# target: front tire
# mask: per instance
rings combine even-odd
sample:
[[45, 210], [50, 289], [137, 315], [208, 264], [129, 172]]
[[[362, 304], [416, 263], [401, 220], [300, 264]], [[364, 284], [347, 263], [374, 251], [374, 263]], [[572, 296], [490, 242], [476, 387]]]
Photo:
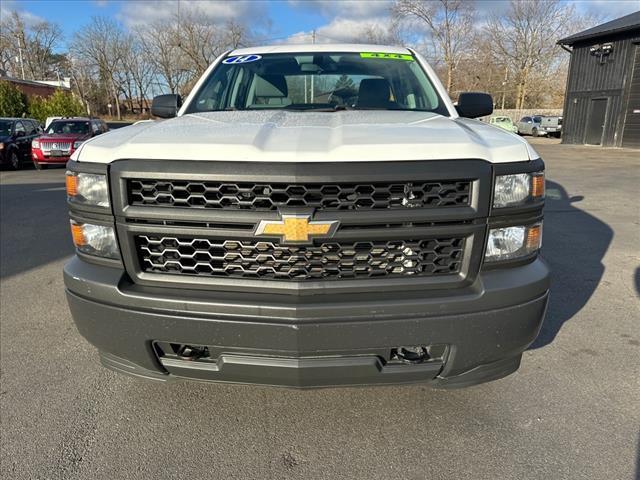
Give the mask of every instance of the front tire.
[[19, 170], [21, 165], [20, 166], [20, 161], [19, 157], [15, 151], [12, 151], [9, 159], [10, 167], [14, 170]]
[[534, 137], [538, 137], [538, 130], [537, 128], [533, 128], [532, 131], [532, 136]]

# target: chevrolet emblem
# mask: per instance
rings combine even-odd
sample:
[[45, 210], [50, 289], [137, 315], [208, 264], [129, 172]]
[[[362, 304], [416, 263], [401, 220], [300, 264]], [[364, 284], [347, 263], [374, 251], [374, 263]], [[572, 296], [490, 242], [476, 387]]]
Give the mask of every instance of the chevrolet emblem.
[[311, 243], [312, 237], [329, 237], [333, 236], [339, 225], [339, 221], [310, 221], [310, 215], [282, 215], [281, 221], [274, 221], [262, 220], [258, 225], [255, 232], [255, 236], [279, 236], [282, 243], [297, 244], [306, 244]]

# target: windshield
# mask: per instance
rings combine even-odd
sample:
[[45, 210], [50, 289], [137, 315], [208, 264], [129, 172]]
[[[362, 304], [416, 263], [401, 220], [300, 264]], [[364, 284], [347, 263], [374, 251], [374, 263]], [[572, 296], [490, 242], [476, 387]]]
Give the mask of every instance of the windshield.
[[411, 54], [354, 53], [314, 53], [231, 56], [223, 60], [206, 80], [187, 109], [185, 113], [228, 110], [273, 109], [284, 109], [304, 111], [331, 111], [343, 109], [402, 110], [429, 111], [448, 116], [447, 109], [427, 76]]
[[53, 121], [49, 126], [46, 131], [47, 134], [86, 134], [90, 133], [90, 121]]
[[0, 136], [10, 136], [11, 134], [13, 123], [12, 121], [4, 120], [0, 120]]

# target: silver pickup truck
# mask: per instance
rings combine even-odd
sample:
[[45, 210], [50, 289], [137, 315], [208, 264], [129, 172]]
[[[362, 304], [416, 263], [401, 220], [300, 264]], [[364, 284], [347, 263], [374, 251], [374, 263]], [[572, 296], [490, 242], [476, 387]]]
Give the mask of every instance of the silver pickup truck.
[[462, 387], [500, 378], [518, 369], [523, 352], [538, 335], [548, 302], [549, 270], [540, 256], [544, 199], [544, 162], [524, 139], [474, 119], [492, 114], [492, 97], [481, 93], [461, 94], [455, 107], [425, 59], [411, 49], [386, 46], [325, 44], [254, 47], [224, 53], [204, 74], [184, 103], [176, 94], [154, 98], [152, 113], [166, 120], [143, 122], [95, 137], [82, 144], [68, 164], [67, 189], [72, 234], [77, 253], [64, 269], [69, 306], [81, 335], [98, 348], [103, 365], [121, 372], [156, 380], [190, 379], [300, 387], [427, 382], [444, 387]]

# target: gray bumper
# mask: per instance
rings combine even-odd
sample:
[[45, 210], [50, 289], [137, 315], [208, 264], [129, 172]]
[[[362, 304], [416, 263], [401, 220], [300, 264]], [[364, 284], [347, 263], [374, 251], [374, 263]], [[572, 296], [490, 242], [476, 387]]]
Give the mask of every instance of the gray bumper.
[[[261, 295], [144, 287], [131, 283], [121, 269], [91, 264], [74, 257], [65, 267], [64, 274], [70, 308], [80, 333], [99, 349], [104, 365], [119, 371], [161, 381], [184, 377], [198, 380], [300, 387], [397, 383], [431, 382], [445, 386], [466, 386], [502, 377], [516, 370], [523, 352], [536, 337], [542, 323], [548, 300], [549, 272], [541, 258], [526, 265], [483, 272], [472, 286], [462, 289], [386, 295]], [[158, 341], [211, 346], [217, 353], [217, 362], [205, 363], [160, 359], [153, 343]], [[404, 345], [436, 345], [446, 347], [442, 358], [418, 364], [393, 363], [389, 356], [391, 349]]]

